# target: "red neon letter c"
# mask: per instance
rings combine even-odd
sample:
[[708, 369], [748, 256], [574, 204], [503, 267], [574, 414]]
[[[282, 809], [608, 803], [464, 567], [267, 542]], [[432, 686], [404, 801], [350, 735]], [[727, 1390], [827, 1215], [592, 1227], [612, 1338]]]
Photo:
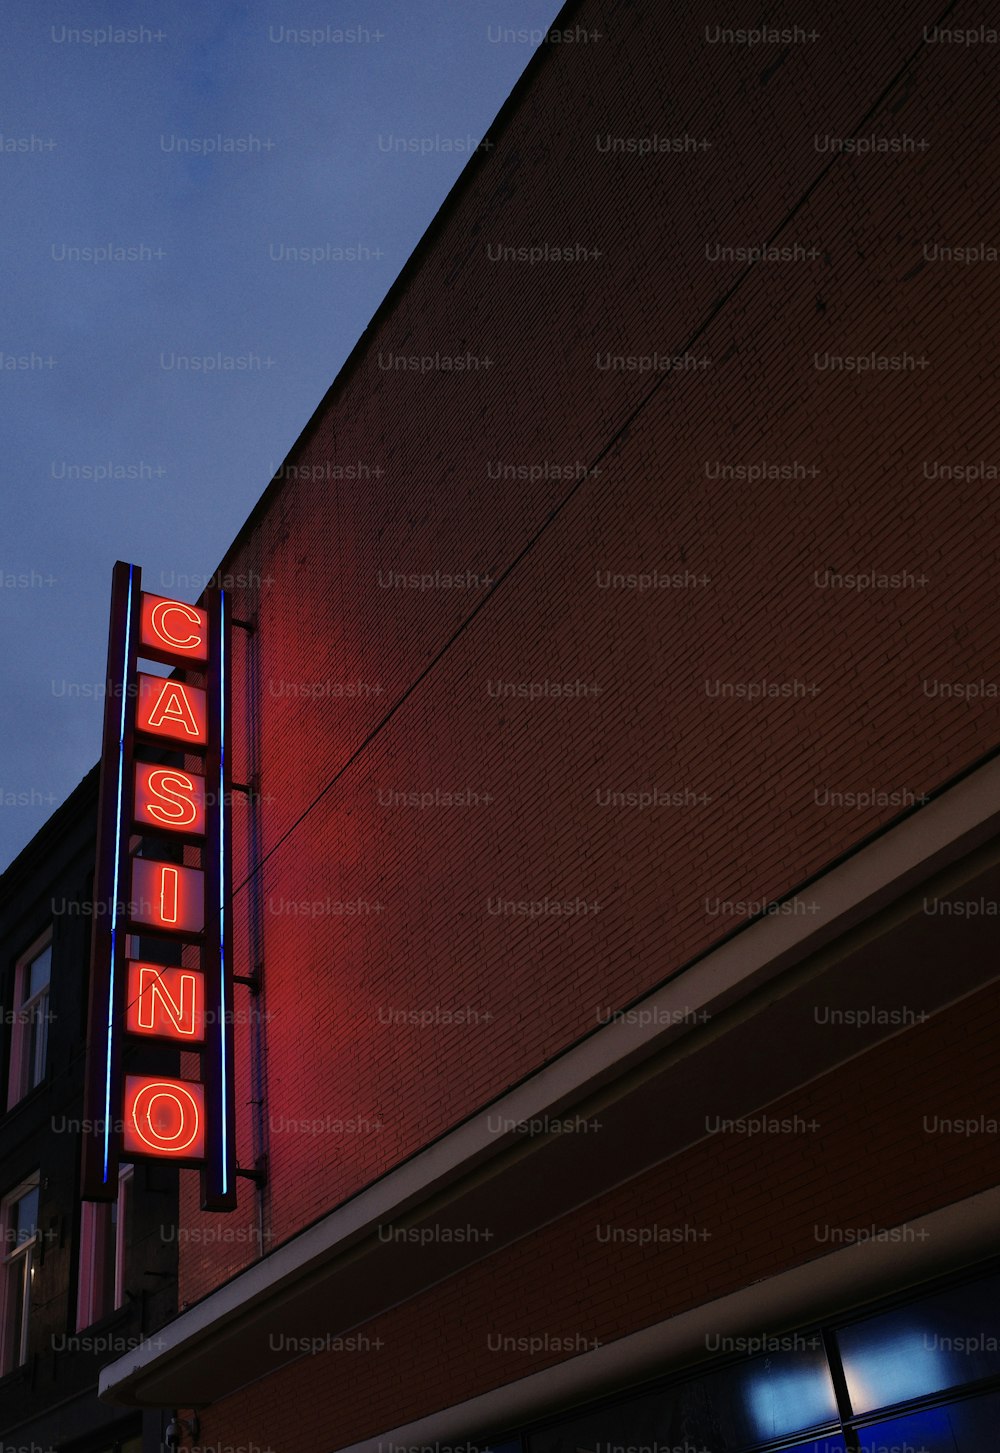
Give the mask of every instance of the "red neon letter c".
[[151, 609], [151, 627], [169, 649], [179, 651], [192, 650], [201, 645], [201, 636], [195, 632], [186, 636], [174, 635], [164, 619], [171, 614], [178, 614], [188, 623], [199, 626], [201, 622], [199, 612], [194, 608], [182, 602], [161, 600]]

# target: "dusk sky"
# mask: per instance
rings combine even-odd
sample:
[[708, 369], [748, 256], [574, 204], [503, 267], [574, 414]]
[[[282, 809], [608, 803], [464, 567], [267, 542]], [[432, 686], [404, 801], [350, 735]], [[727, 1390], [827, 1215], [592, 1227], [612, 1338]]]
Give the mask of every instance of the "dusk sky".
[[[99, 756], [111, 569], [116, 558], [138, 562], [151, 588], [194, 600], [336, 374], [558, 12], [558, 0], [505, 0], [496, 8], [468, 0], [365, 0], [358, 3], [60, 4], [13, 0], [3, 17], [0, 165], [3, 169], [5, 309], [0, 348], [5, 430], [0, 625], [7, 681], [1, 707], [0, 866], [6, 866]], [[243, 359], [240, 370], [182, 367], [178, 360], [218, 360]], [[429, 139], [421, 155], [391, 150], [390, 137]]]

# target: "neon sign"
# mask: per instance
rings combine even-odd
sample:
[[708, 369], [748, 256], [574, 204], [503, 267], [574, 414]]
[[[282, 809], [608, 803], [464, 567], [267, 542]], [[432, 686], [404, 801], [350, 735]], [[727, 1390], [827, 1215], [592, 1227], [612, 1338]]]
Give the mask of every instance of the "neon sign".
[[131, 922], [190, 939], [201, 936], [205, 926], [205, 875], [203, 871], [174, 863], [136, 857], [132, 860]]
[[151, 764], [135, 763], [133, 804], [135, 825], [139, 829], [186, 833], [201, 837], [205, 835], [205, 779], [202, 774]]
[[162, 1039], [172, 1043], [187, 1041], [192, 1045], [204, 1040], [204, 977], [201, 973], [186, 969], [136, 961], [128, 961], [126, 1026], [130, 1034]]
[[[230, 886], [230, 770], [225, 738], [229, 717], [229, 621], [224, 590], [208, 590], [199, 606], [142, 591], [140, 567], [119, 562], [114, 569], [100, 792], [95, 900], [111, 904], [111, 914], [93, 914], [82, 1194], [88, 1200], [115, 1199], [120, 1157], [154, 1159], [200, 1170], [202, 1209], [224, 1211], [236, 1206]], [[137, 1072], [157, 1046], [193, 1051], [200, 1057], [198, 1078]], [[168, 677], [140, 668], [140, 660], [173, 668]]]
[[205, 1152], [205, 1106], [204, 1088], [200, 1083], [148, 1076], [125, 1075], [123, 1149], [131, 1156], [146, 1156], [194, 1165], [200, 1164]]
[[206, 692], [173, 679], [166, 679], [140, 672], [138, 676], [138, 706], [134, 728], [139, 732], [188, 747], [205, 747], [208, 739]]
[[150, 659], [168, 658], [168, 664], [182, 657], [192, 662], [205, 663], [208, 658], [208, 615], [206, 611], [182, 602], [144, 593], [141, 614], [141, 645], [146, 656]]

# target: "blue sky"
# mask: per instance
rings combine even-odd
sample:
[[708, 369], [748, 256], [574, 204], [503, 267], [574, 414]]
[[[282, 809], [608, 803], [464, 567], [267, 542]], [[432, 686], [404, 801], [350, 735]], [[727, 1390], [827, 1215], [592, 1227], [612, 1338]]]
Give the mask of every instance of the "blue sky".
[[[5, 219], [0, 245], [6, 285], [0, 340], [0, 390], [5, 438], [0, 535], [0, 638], [7, 681], [0, 708], [0, 866], [6, 866], [99, 755], [111, 566], [117, 558], [139, 562], [148, 580], [208, 577], [334, 377], [461, 170], [468, 154], [438, 149], [415, 155], [387, 150], [389, 137], [481, 138], [535, 49], [534, 39], [502, 39], [509, 31], [543, 32], [559, 11], [557, 0], [379, 0], [137, 5], [12, 0], [0, 21], [0, 163]], [[244, 358], [242, 371], [207, 373], [177, 368], [177, 358]], [[321, 260], [293, 261], [297, 249]], [[197, 585], [175, 594], [196, 599]]]

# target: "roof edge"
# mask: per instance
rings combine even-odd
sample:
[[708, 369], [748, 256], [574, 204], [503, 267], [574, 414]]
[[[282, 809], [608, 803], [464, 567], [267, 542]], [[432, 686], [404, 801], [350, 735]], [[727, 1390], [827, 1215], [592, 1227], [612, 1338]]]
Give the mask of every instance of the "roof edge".
[[[374, 332], [393, 311], [400, 297], [422, 265], [432, 245], [451, 217], [472, 181], [496, 157], [495, 147], [485, 152], [477, 148], [464, 166], [353, 346], [337, 373], [287, 452], [278, 470], [272, 477], [224, 553], [212, 579], [224, 574], [226, 565], [266, 515], [288, 481], [283, 474], [305, 448], [323, 416], [355, 371]], [[566, 0], [557, 15], [548, 23], [546, 37], [532, 55], [481, 140], [493, 139], [508, 126], [524, 95], [534, 83], [538, 73], [556, 46], [547, 37], [553, 30], [565, 28], [573, 13], [582, 7], [583, 0]]]

